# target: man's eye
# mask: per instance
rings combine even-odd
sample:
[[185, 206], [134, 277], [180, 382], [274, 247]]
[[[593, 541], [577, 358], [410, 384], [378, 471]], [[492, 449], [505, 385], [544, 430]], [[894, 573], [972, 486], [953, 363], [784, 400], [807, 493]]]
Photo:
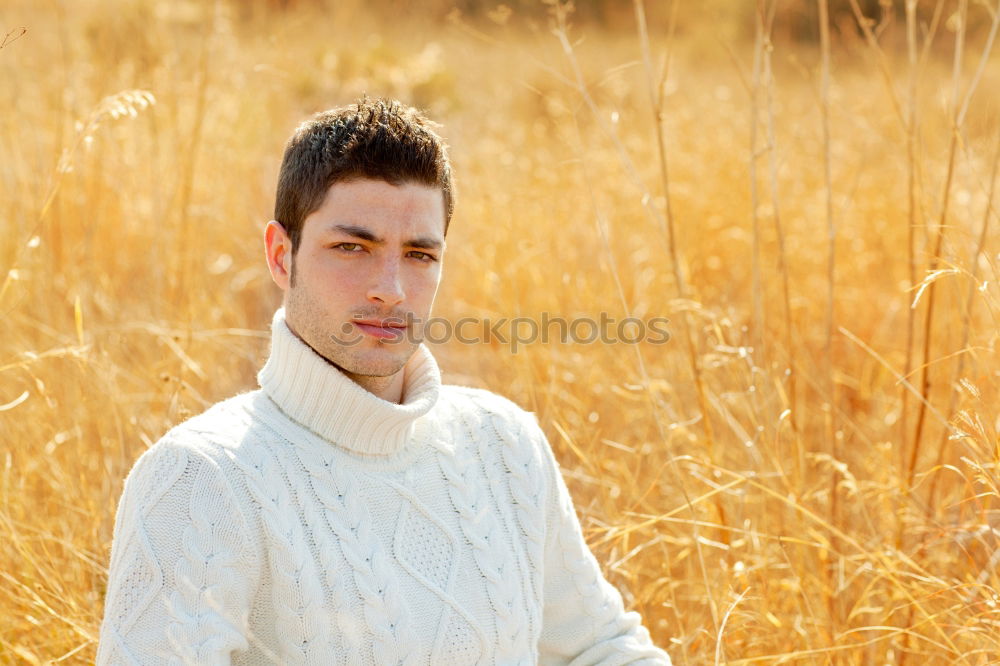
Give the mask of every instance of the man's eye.
[[363, 249], [361, 245], [357, 243], [338, 243], [333, 247], [350, 253], [354, 253], [358, 252]]
[[412, 251], [407, 254], [416, 258], [421, 261], [428, 262], [432, 262], [438, 260], [434, 256], [423, 252], [417, 251]]

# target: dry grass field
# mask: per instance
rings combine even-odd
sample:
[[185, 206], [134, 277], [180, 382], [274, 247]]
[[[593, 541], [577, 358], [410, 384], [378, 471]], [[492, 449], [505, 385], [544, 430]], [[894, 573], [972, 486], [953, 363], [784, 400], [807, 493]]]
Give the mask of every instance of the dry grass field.
[[997, 159], [1000, 154], [1000, 58], [994, 54], [997, 3], [956, 0], [856, 4], [831, 0], [824, 31], [825, 0], [648, 2], [644, 29], [631, 2], [582, 2], [575, 13], [547, 4], [401, 3], [235, 0], [3, 0], [0, 56], [0, 331], [0, 663], [90, 663], [95, 656], [116, 500], [133, 460], [173, 425], [223, 398], [251, 388], [268, 348], [268, 324], [280, 297], [263, 262], [262, 242], [284, 140], [308, 114], [368, 95], [399, 97], [437, 118], [453, 151], [459, 198], [435, 314], [444, 317], [669, 317], [668, 344], [493, 344], [433, 346], [447, 381], [491, 387], [538, 414], [573, 492], [589, 543], [609, 576], [677, 664], [983, 664], [1000, 662], [1000, 367], [996, 355], [1000, 307]]

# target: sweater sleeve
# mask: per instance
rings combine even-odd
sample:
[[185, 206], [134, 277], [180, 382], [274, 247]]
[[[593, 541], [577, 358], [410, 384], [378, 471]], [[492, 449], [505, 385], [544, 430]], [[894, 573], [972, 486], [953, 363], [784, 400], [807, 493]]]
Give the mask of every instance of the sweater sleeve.
[[258, 556], [249, 542], [246, 522], [230, 487], [214, 460], [169, 438], [169, 434], [140, 457], [126, 479], [116, 515], [104, 613], [96, 662], [101, 666], [125, 664], [230, 664], [232, 653], [248, 648], [247, 619], [258, 568]]
[[669, 666], [671, 662], [667, 653], [653, 645], [638, 613], [625, 610], [621, 595], [604, 577], [598, 564], [586, 543], [569, 493], [545, 435], [532, 417], [532, 429], [539, 446], [548, 489], [546, 504], [546, 534], [544, 560], [543, 613], [539, 652], [540, 664], [569, 664], [573, 666], [635, 664]]

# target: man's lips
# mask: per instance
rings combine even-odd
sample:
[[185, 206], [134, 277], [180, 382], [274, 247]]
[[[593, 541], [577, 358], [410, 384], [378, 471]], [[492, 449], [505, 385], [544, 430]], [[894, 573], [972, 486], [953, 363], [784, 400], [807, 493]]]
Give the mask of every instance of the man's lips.
[[369, 335], [378, 339], [394, 339], [402, 337], [406, 325], [396, 320], [354, 320], [353, 322], [360, 330]]

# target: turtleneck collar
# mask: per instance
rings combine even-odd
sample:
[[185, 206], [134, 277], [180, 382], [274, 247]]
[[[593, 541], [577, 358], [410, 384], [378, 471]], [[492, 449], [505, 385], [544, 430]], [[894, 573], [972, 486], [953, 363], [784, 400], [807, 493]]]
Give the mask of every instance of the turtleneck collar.
[[421, 343], [404, 367], [403, 403], [398, 404], [383, 400], [357, 384], [301, 340], [290, 330], [285, 321], [285, 311], [282, 306], [275, 312], [272, 322], [272, 339], [270, 356], [258, 375], [258, 384], [286, 415], [332, 443], [358, 453], [372, 455], [391, 455], [404, 447], [411, 433], [414, 421], [429, 411], [437, 401], [441, 384], [439, 369], [427, 346]]

